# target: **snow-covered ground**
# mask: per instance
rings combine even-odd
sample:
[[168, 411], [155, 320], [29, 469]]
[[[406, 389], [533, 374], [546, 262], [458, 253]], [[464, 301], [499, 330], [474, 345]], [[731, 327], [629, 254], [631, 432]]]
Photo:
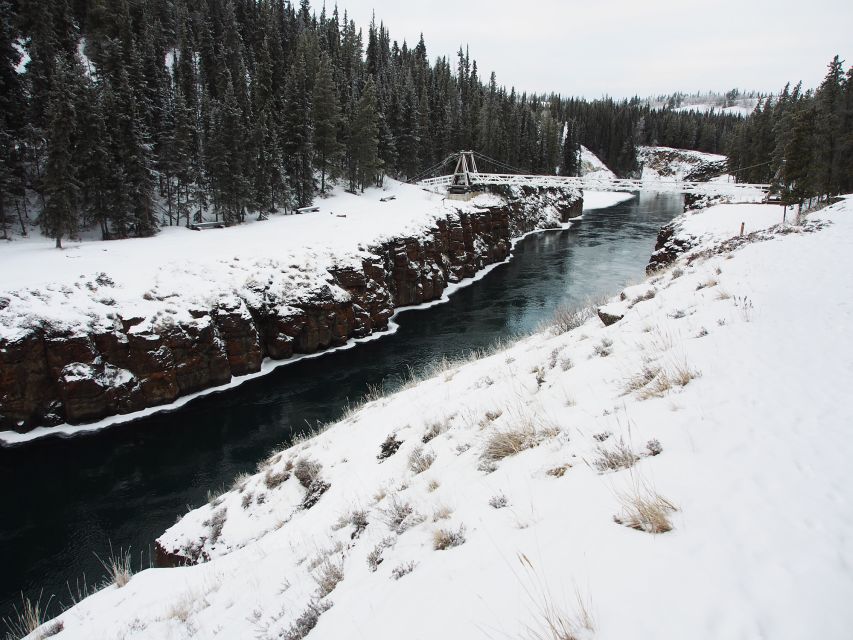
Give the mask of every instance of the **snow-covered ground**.
[[[624, 290], [606, 309], [625, 318], [606, 328], [597, 317], [564, 323], [574, 330], [545, 331], [474, 362], [450, 365], [430, 379], [390, 397], [375, 399], [325, 431], [259, 464], [259, 474], [237, 479], [232, 490], [187, 515], [160, 539], [166, 548], [211, 559], [194, 567], [144, 570], [121, 588], [109, 586], [61, 615], [59, 638], [302, 638], [448, 638], [548, 637], [548, 623], [573, 629], [576, 638], [704, 638], [847, 639], [853, 620], [853, 518], [849, 390], [853, 384], [853, 278], [853, 197], [812, 216], [809, 226], [770, 230], [733, 249], [710, 250], [741, 230], [758, 230], [779, 223], [781, 208], [762, 205], [711, 208], [684, 218], [681, 232], [703, 237], [702, 244], [668, 270]], [[631, 517], [639, 497], [654, 506], [651, 520]]]
[[679, 112], [690, 112], [707, 113], [712, 112], [718, 114], [735, 115], [745, 117], [751, 115], [755, 107], [755, 100], [752, 100], [752, 106], [744, 105], [718, 106], [718, 105], [702, 103], [694, 104], [685, 104], [672, 110]]

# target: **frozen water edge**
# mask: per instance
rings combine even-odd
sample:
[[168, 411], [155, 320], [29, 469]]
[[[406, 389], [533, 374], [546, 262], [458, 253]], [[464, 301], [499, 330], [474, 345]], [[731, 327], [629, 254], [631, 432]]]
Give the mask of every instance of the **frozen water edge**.
[[[401, 313], [414, 310], [422, 310], [447, 302], [454, 293], [482, 279], [495, 268], [512, 260], [516, 244], [530, 235], [556, 231], [556, 229], [541, 229], [528, 232], [512, 240], [510, 253], [505, 260], [487, 266], [472, 277], [448, 286], [440, 298], [423, 304], [396, 308], [386, 330], [373, 333], [363, 338], [353, 338], [343, 345], [308, 354], [300, 354], [285, 360], [276, 360], [265, 358], [259, 371], [241, 376], [235, 376], [226, 384], [208, 388], [179, 398], [171, 403], [148, 408], [127, 414], [111, 416], [95, 422], [79, 425], [62, 424], [54, 427], [38, 427], [26, 433], [11, 431], [0, 431], [0, 446], [19, 446], [44, 438], [52, 437], [65, 438], [91, 434], [113, 426], [137, 421], [156, 414], [173, 412], [193, 401], [206, 396], [231, 390], [247, 382], [266, 375], [281, 367], [328, 354], [353, 348], [360, 344], [393, 335], [400, 326], [393, 320]], [[635, 194], [608, 192], [585, 192], [583, 211], [610, 207], [633, 198]], [[562, 225], [562, 231], [571, 227], [570, 222]]]

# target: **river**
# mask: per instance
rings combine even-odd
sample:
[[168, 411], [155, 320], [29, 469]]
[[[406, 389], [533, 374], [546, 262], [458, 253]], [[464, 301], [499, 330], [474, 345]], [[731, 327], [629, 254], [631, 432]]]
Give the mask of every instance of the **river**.
[[45, 601], [55, 593], [49, 612], [54, 615], [69, 598], [67, 583], [101, 581], [103, 571], [95, 554], [108, 555], [109, 547], [131, 549], [135, 567], [148, 566], [155, 538], [190, 507], [206, 502], [208, 490], [229, 486], [236, 474], [254, 470], [256, 463], [309, 425], [334, 420], [349, 402], [357, 401], [372, 384], [392, 388], [414, 368], [415, 373], [442, 356], [451, 358], [536, 329], [562, 305], [573, 307], [603, 295], [617, 293], [621, 286], [642, 277], [660, 227], [682, 212], [682, 196], [644, 193], [611, 208], [589, 211], [568, 230], [532, 234], [517, 244], [512, 259], [451, 296], [449, 302], [424, 309], [401, 312], [395, 319], [400, 329], [393, 335], [283, 367], [226, 392], [205, 396], [171, 413], [162, 413], [89, 435], [67, 439], [49, 438], [0, 452], [0, 618], [7, 617], [23, 595]]

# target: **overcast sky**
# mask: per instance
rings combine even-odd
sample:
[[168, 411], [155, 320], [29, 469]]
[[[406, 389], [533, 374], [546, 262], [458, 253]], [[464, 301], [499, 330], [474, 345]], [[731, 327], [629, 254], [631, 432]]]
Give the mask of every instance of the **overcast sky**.
[[[807, 87], [816, 86], [824, 74], [826, 65], [835, 53], [853, 63], [853, 0], [810, 0], [790, 1], [720, 0], [698, 3], [683, 0], [462, 0], [338, 0], [341, 14], [345, 8], [358, 25], [367, 28], [372, 12], [390, 28], [392, 39], [416, 45], [419, 33], [423, 32], [431, 60], [440, 55], [454, 55], [460, 44], [468, 45], [484, 76], [494, 69], [500, 84], [538, 92], [552, 91], [594, 98], [605, 94], [618, 97], [713, 89], [721, 92], [733, 87], [777, 92], [787, 80], [802, 80]], [[323, 0], [312, 0], [318, 12]]]

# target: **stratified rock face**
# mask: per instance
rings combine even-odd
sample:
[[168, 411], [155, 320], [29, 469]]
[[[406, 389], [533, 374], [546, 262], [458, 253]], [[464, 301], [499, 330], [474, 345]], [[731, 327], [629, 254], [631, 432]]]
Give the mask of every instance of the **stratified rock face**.
[[690, 238], [681, 237], [676, 234], [677, 228], [677, 222], [672, 222], [660, 228], [657, 239], [654, 251], [646, 268], [646, 273], [651, 274], [667, 267], [676, 261], [678, 257], [693, 247], [693, 243]]
[[386, 329], [395, 308], [423, 303], [440, 298], [448, 285], [472, 276], [487, 265], [504, 260], [510, 252], [512, 238], [537, 229], [553, 228], [582, 213], [582, 200], [572, 191], [526, 188], [503, 192], [508, 204], [446, 216], [428, 232], [415, 237], [399, 237], [369, 249], [362, 261], [330, 269], [327, 283], [313, 289], [310, 299], [283, 303], [262, 294], [224, 297], [210, 309], [188, 309], [183, 321], [153, 327], [141, 318], [118, 316], [114, 329], [96, 334], [58, 334], [35, 330], [12, 342], [0, 343], [0, 427], [25, 432], [37, 426], [83, 423], [173, 402], [177, 397], [229, 382], [232, 378], [260, 371], [263, 358], [283, 359], [344, 344], [347, 340]]

